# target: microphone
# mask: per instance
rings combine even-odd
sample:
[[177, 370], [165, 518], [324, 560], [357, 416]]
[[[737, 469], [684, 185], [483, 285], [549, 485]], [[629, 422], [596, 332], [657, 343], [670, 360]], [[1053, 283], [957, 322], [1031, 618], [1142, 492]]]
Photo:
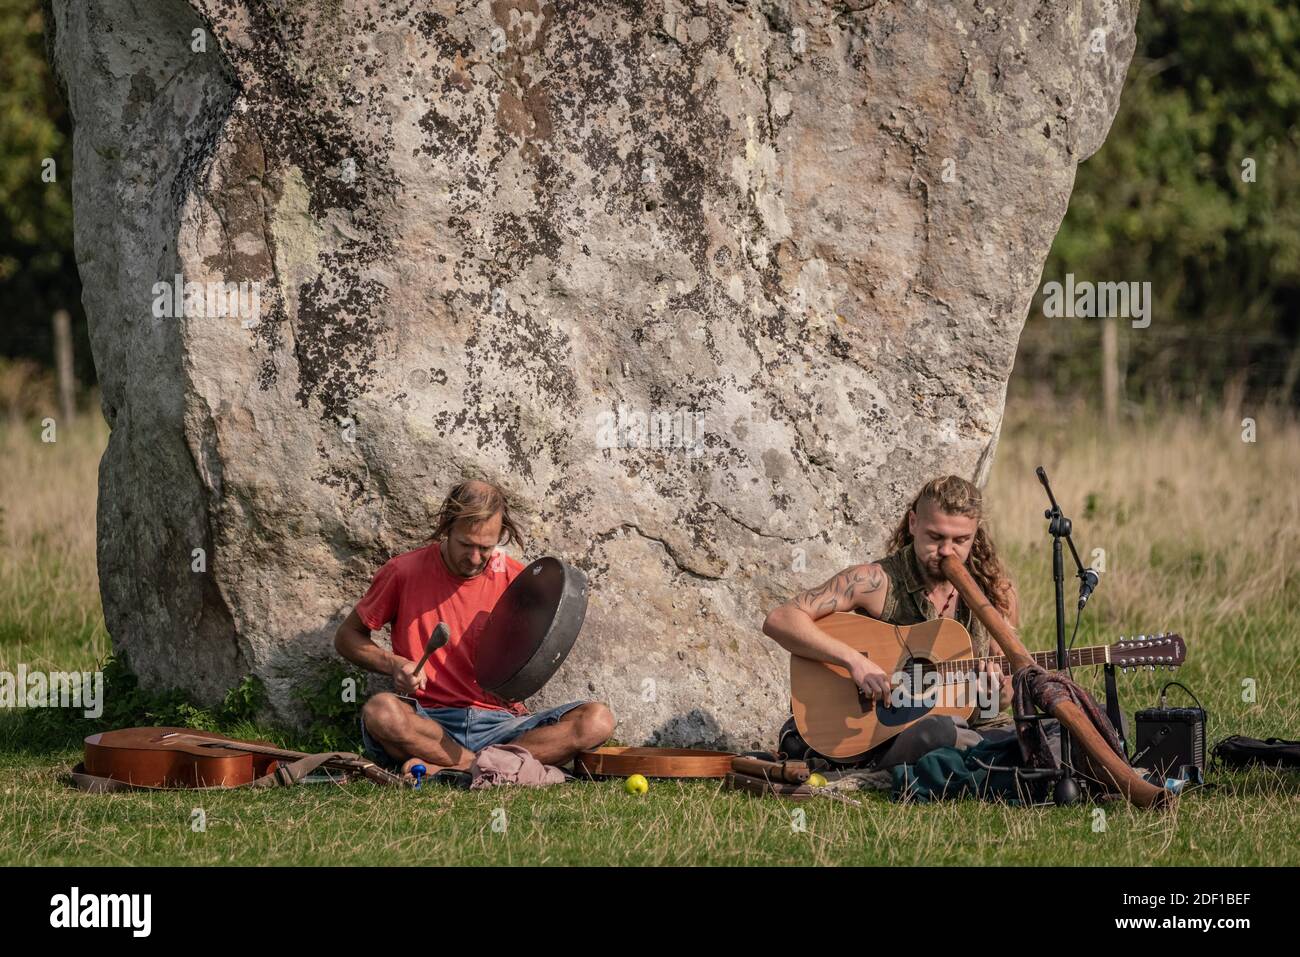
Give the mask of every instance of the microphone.
[[1099, 583], [1099, 575], [1093, 568], [1087, 568], [1082, 574], [1082, 581], [1080, 587], [1078, 606], [1078, 611], [1082, 611], [1092, 593]]
[[439, 622], [426, 644], [424, 654], [413, 673], [418, 675], [431, 655], [437, 650], [447, 644], [450, 634], [448, 625], [444, 622]]

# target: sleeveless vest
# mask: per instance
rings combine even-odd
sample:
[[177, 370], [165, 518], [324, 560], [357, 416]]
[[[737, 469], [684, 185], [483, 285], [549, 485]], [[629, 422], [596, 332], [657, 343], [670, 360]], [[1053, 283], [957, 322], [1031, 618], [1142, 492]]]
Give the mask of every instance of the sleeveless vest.
[[[877, 562], [888, 579], [889, 588], [879, 620], [896, 625], [913, 625], [938, 617], [938, 613], [926, 593], [924, 578], [911, 543]], [[973, 652], [976, 657], [987, 657], [990, 653], [991, 640], [988, 632], [958, 595], [956, 607], [951, 616], [966, 628], [972, 639]], [[1004, 712], [991, 719], [982, 719], [977, 712], [970, 721], [970, 726], [1013, 725], [1010, 716]]]

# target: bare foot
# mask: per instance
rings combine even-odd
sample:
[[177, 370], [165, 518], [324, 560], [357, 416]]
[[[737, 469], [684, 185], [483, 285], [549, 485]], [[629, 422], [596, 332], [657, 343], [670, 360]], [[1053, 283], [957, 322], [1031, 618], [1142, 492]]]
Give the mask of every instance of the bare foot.
[[437, 772], [440, 768], [431, 764], [423, 758], [410, 758], [403, 763], [401, 769], [401, 775], [405, 778], [415, 779], [411, 769], [418, 765], [424, 766], [426, 770], [426, 776]]
[[466, 756], [463, 766], [450, 765], [444, 766], [436, 764], [426, 759], [416, 757], [406, 760], [401, 767], [401, 775], [412, 780], [414, 776], [411, 769], [417, 765], [423, 765], [426, 769], [425, 776], [431, 776], [439, 771], [446, 770], [468, 771], [477, 755], [471, 753]]

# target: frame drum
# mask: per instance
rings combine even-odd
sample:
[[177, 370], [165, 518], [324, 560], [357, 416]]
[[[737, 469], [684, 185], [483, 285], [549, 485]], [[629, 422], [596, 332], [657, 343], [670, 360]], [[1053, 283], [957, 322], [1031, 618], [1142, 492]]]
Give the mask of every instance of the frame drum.
[[578, 569], [554, 557], [543, 557], [526, 566], [508, 587], [491, 613], [478, 641], [475, 654], [477, 680], [485, 690], [507, 701], [521, 701], [537, 693], [561, 666], [577, 638], [585, 617], [587, 602], [587, 577]]

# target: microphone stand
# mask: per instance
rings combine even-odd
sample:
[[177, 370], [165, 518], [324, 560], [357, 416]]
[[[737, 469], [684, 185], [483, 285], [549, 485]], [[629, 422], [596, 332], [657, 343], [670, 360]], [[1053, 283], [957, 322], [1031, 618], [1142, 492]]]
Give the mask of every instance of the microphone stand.
[[[1062, 512], [1054, 496], [1044, 469], [1040, 465], [1035, 473], [1046, 491], [1051, 507], [1043, 513], [1049, 523], [1048, 530], [1053, 540], [1053, 572], [1055, 596], [1058, 668], [1069, 671], [1065, 635], [1064, 579], [1064, 562], [1062, 541], [1068, 544], [1080, 581], [1085, 582], [1085, 570], [1071, 536], [1072, 523]], [[1062, 773], [1055, 787], [1054, 798], [1057, 805], [1063, 806], [1076, 803], [1080, 795], [1079, 784], [1072, 774], [1071, 743], [1067, 729], [1062, 725], [1060, 729]]]

